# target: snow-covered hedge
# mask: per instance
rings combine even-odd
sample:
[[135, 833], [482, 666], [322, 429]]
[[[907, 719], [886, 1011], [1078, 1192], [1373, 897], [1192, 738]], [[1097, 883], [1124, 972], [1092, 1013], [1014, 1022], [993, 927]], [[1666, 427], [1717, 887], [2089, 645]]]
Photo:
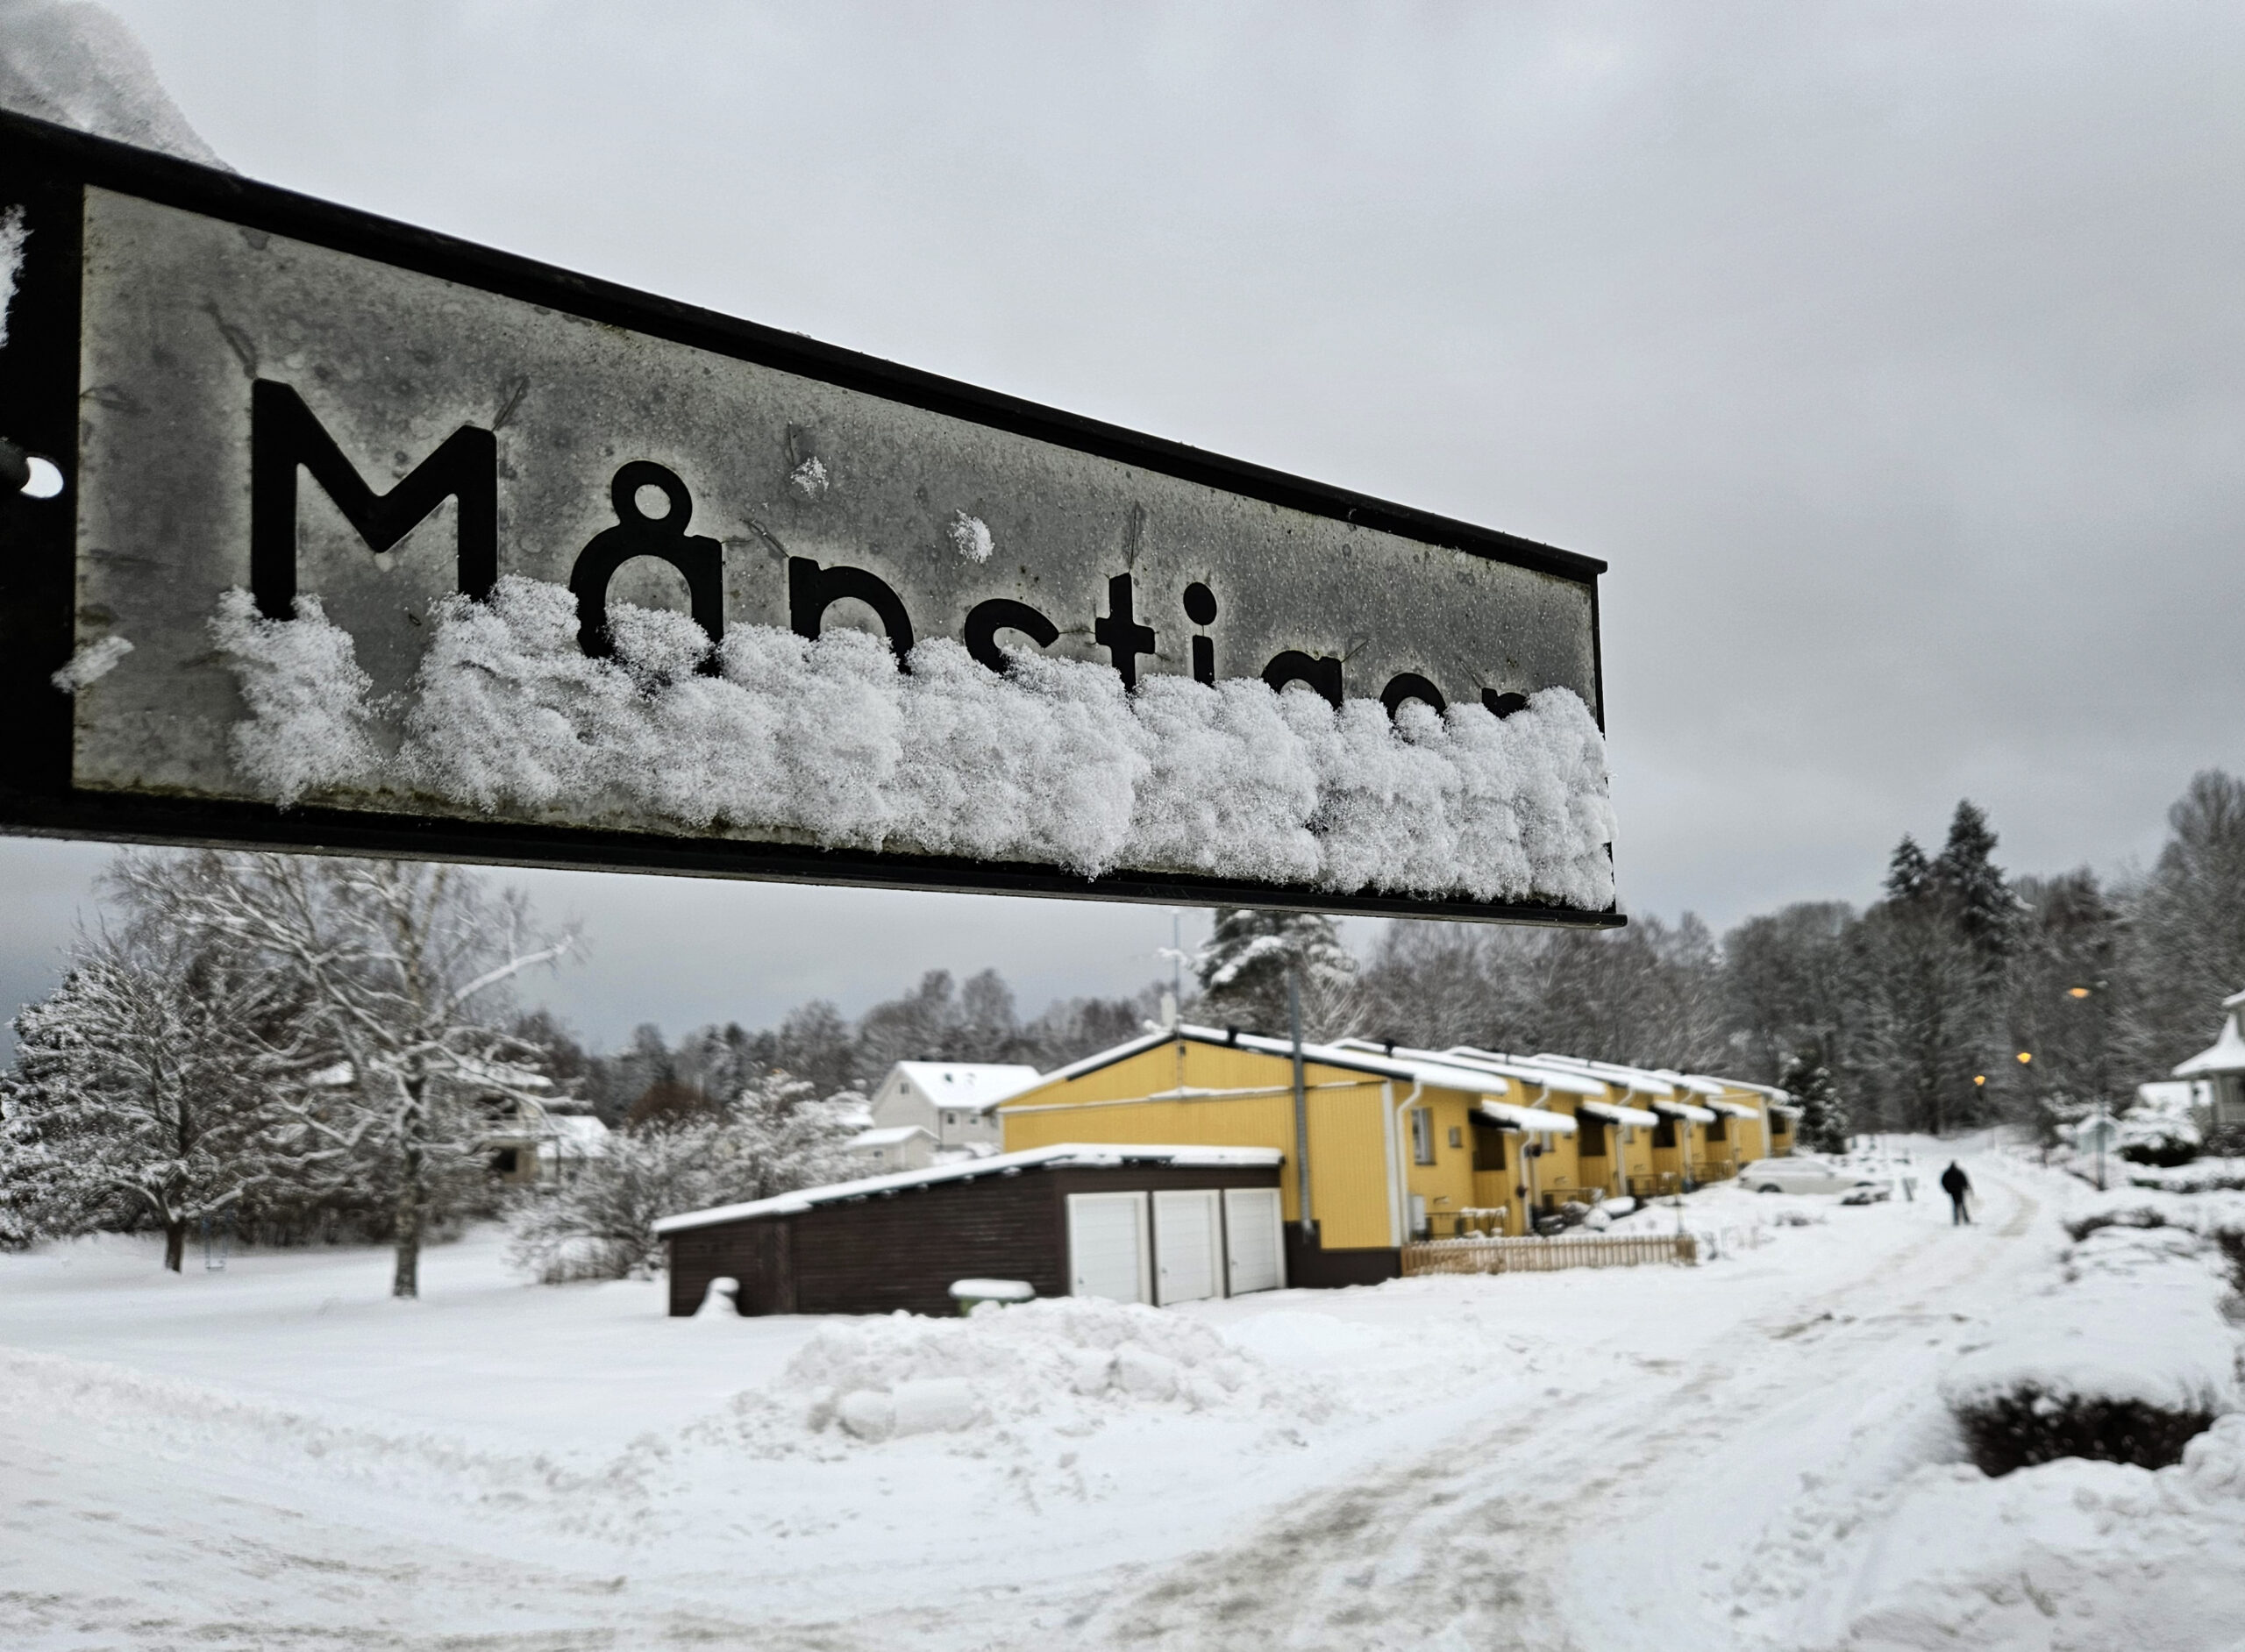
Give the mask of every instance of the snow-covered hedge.
[[1305, 687], [1156, 675], [1130, 693], [1106, 666], [1021, 652], [1007, 674], [990, 672], [948, 637], [918, 642], [902, 671], [882, 640], [850, 630], [810, 639], [768, 626], [738, 626], [716, 648], [688, 616], [616, 603], [609, 612], [615, 657], [588, 659], [579, 647], [575, 597], [561, 586], [508, 575], [484, 602], [457, 596], [437, 605], [418, 675], [396, 704], [377, 701], [349, 637], [307, 595], [290, 622], [262, 619], [244, 591], [226, 594], [211, 624], [248, 712], [232, 735], [235, 767], [253, 791], [278, 803], [404, 796], [486, 814], [1048, 865], [1092, 877], [1119, 868], [1191, 872], [1258, 881], [1607, 908], [1614, 894], [1603, 736], [1572, 690], [1547, 688], [1504, 720], [1470, 702], [1442, 713], [1408, 701], [1392, 721], [1378, 700], [1350, 699], [1337, 710]]
[[2047, 1292], [2025, 1300], [1992, 1329], [1990, 1345], [1960, 1358], [1942, 1379], [1942, 1396], [1962, 1429], [1975, 1461], [1990, 1475], [2065, 1456], [2098, 1458], [2156, 1468], [2177, 1461], [2187, 1442], [2238, 1404], [2238, 1342], [2220, 1309], [2227, 1285], [2215, 1245], [2183, 1228], [2140, 1226], [2124, 1220], [2090, 1230], [2068, 1255], [2065, 1280]]
[[[1812, 1652], [1901, 1652], [1901, 1648], [1971, 1648], [1990, 1652], [2213, 1652], [2240, 1644], [2240, 1601], [2245, 1601], [2245, 1415], [2224, 1416], [2184, 1447], [2179, 1462], [2155, 1471], [2112, 1462], [2056, 1460], [1995, 1480], [1964, 1464], [1925, 1465], [1895, 1487], [1832, 1510], [1816, 1537], [1833, 1562], [1820, 1592], [1837, 1608], [1826, 1632], [1783, 1641]], [[1804, 1586], [1795, 1569], [1781, 1575], [1793, 1596]]]

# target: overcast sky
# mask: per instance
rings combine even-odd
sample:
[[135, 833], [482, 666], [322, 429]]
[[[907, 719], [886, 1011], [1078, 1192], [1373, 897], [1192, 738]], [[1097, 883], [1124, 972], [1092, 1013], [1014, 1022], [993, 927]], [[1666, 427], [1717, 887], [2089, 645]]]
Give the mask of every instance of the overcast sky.
[[[2114, 869], [2156, 851], [2165, 808], [2198, 767], [2244, 768], [2245, 524], [2245, 7], [2149, 4], [1465, 5], [919, 5], [112, 0], [203, 137], [251, 175], [1019, 395], [1599, 556], [1621, 886], [1629, 909], [1729, 922], [1793, 899], [1867, 899], [1899, 833], [1937, 838], [1962, 794], [1990, 809], [2013, 870]], [[1032, 1010], [1053, 994], [1130, 989], [1158, 972], [1171, 921], [1150, 908], [543, 875], [525, 879], [550, 911], [584, 918], [595, 958], [552, 986], [554, 1004], [602, 1042], [641, 1021], [762, 1020], [816, 993], [856, 1011], [930, 967], [1000, 965]], [[105, 851], [0, 841], [0, 998], [38, 993]]]

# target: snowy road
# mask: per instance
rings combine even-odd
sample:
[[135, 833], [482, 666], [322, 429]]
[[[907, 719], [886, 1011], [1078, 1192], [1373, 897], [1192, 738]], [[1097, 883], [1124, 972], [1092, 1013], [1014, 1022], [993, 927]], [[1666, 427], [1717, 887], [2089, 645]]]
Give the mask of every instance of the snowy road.
[[[1191, 1311], [1335, 1406], [1241, 1419], [1162, 1412], [1084, 1428], [999, 1428], [989, 1438], [773, 1446], [760, 1399], [816, 1321], [662, 1322], [648, 1286], [547, 1292], [507, 1285], [470, 1245], [437, 1255], [430, 1301], [402, 1307], [378, 1300], [378, 1257], [254, 1258], [227, 1276], [149, 1283], [143, 1257], [90, 1253], [75, 1269], [11, 1258], [0, 1276], [0, 1641], [12, 1647], [438, 1647], [545, 1648], [684, 1644], [800, 1648], [1046, 1647], [1797, 1648], [1832, 1639], [1849, 1606], [1828, 1540], [1867, 1494], [1952, 1451], [1935, 1376], [2059, 1242], [2048, 1183], [1992, 1161], [1968, 1161], [1987, 1197], [1982, 1226], [1956, 1232], [1932, 1203], [1840, 1210], [1707, 1267], [1405, 1282], [1379, 1290], [1249, 1298]], [[1777, 1202], [1726, 1192], [1697, 1202], [1717, 1221], [1768, 1215]]]
[[1526, 1418], [1507, 1408], [1405, 1462], [1308, 1501], [1237, 1544], [1085, 1602], [1070, 1634], [1095, 1643], [1242, 1648], [1800, 1648], [1837, 1627], [1839, 1604], [1787, 1599], [1792, 1569], [1769, 1566], [1754, 1539], [1810, 1491], [1882, 1483], [1945, 1444], [1945, 1417], [1933, 1394], [1937, 1367], [2056, 1243], [2034, 1243], [2039, 1205], [2028, 1191], [1976, 1161], [1986, 1205], [1978, 1230], [1957, 1234], [1927, 1205], [1893, 1247], [1870, 1247], [1836, 1278], [1771, 1273], [1774, 1291], [1750, 1317], [1671, 1327], [1628, 1356], [1639, 1376], [1584, 1393], [1556, 1389]]

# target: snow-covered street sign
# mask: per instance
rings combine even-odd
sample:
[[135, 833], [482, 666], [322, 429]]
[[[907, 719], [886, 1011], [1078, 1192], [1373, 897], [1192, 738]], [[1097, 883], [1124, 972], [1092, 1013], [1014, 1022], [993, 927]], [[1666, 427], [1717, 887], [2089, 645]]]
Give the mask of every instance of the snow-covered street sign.
[[0, 822], [14, 830], [911, 887], [1601, 923], [1614, 915], [1593, 559], [1201, 452], [136, 150], [0, 117], [5, 340], [0, 352], [0, 434], [63, 485], [0, 497], [0, 660], [15, 694]]

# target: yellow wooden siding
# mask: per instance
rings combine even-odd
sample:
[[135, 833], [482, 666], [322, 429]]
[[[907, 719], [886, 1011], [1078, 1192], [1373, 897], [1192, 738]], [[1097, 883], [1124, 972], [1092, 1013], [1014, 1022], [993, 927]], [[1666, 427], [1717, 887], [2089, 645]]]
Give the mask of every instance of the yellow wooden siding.
[[[1161, 1044], [1073, 1079], [1052, 1079], [1008, 1100], [1000, 1110], [1005, 1150], [1012, 1151], [1071, 1142], [1260, 1146], [1280, 1151], [1282, 1201], [1286, 1221], [1300, 1221], [1290, 1059], [1256, 1050], [1185, 1042]], [[1304, 1065], [1313, 1177], [1312, 1212], [1328, 1249], [1379, 1248], [1393, 1244], [1384, 1100], [1386, 1081], [1378, 1076], [1312, 1062]]]
[[[1312, 1212], [1326, 1249], [1386, 1248], [1398, 1242], [1398, 1224], [1408, 1225], [1410, 1196], [1423, 1198], [1430, 1228], [1446, 1233], [1460, 1209], [1486, 1203], [1517, 1207], [1512, 1193], [1485, 1201], [1472, 1168], [1474, 1093], [1414, 1085], [1313, 1060], [1304, 1063], [1312, 1171]], [[1187, 1041], [1161, 1044], [1072, 1079], [1051, 1079], [1000, 1107], [1003, 1144], [1008, 1151], [1073, 1142], [1264, 1146], [1280, 1151], [1282, 1204], [1286, 1221], [1299, 1221], [1290, 1058], [1279, 1054]], [[1415, 1164], [1408, 1113], [1415, 1107], [1428, 1109], [1434, 1163]], [[1400, 1170], [1401, 1198], [1391, 1193]]]
[[[1407, 1193], [1424, 1200], [1429, 1228], [1441, 1237], [1454, 1232], [1457, 1211], [1480, 1204], [1472, 1164], [1473, 1150], [1472, 1115], [1480, 1098], [1454, 1090], [1423, 1089], [1410, 1107], [1426, 1109], [1430, 1120], [1434, 1164], [1416, 1164], [1408, 1119], [1398, 1132], [1407, 1164], [1406, 1185]], [[1399, 1088], [1399, 1105], [1411, 1092], [1407, 1083]], [[1450, 1144], [1455, 1131], [1457, 1145]]]

